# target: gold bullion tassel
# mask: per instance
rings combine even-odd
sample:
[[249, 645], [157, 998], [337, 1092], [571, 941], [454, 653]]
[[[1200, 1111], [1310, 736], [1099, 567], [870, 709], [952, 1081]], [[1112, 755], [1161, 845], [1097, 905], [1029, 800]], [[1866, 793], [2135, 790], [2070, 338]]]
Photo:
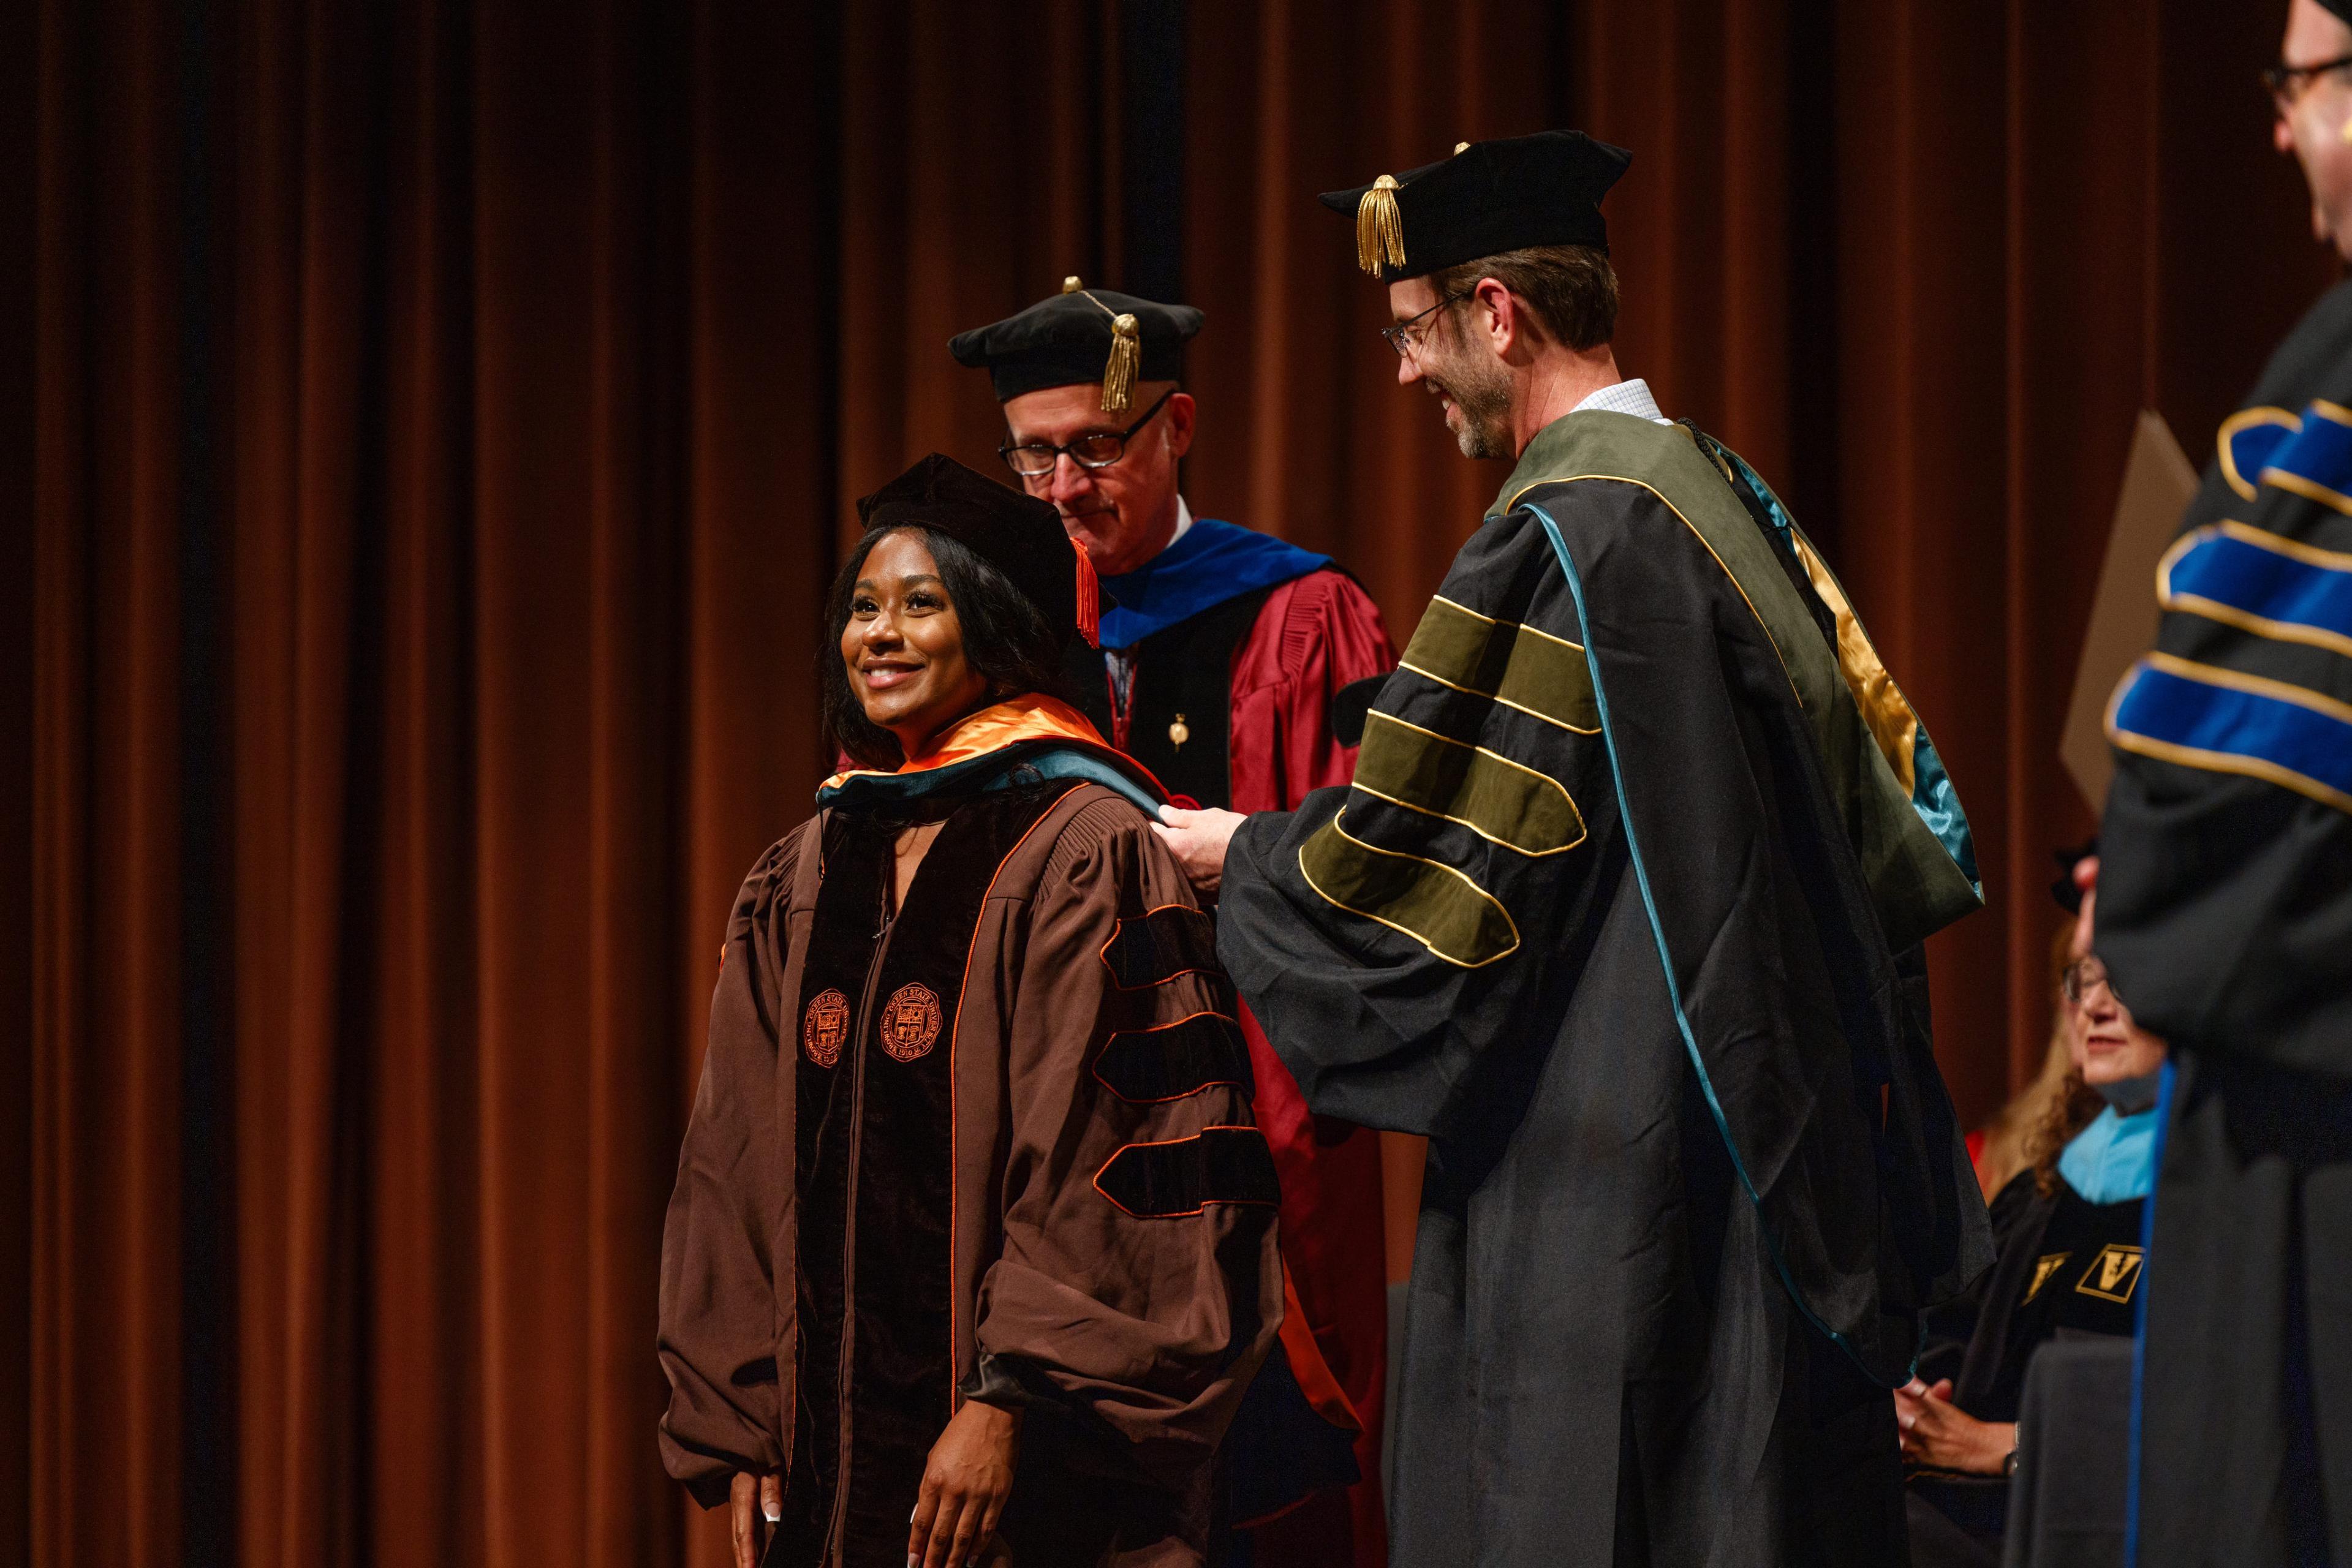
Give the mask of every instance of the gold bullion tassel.
[[1392, 175], [1381, 174], [1360, 200], [1357, 218], [1358, 261], [1360, 269], [1374, 277], [1381, 275], [1384, 265], [1402, 267], [1406, 259], [1402, 235], [1402, 223], [1395, 193], [1399, 187]]
[[1132, 313], [1118, 313], [1113, 318], [1111, 349], [1104, 376], [1100, 409], [1107, 413], [1123, 412], [1129, 406], [1140, 363], [1139, 323]]

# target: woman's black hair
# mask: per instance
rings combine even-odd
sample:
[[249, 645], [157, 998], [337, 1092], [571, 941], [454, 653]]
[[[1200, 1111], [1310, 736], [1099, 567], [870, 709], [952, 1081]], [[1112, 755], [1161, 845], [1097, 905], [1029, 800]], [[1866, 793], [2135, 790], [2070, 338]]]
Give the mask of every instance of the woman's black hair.
[[988, 683], [991, 702], [1034, 692], [1073, 700], [1062, 665], [1064, 636], [998, 569], [968, 547], [936, 529], [911, 526], [876, 529], [862, 538], [830, 588], [826, 598], [825, 641], [818, 652], [817, 673], [824, 727], [831, 742], [862, 766], [896, 769], [906, 758], [893, 732], [869, 721], [850, 684], [841, 648], [860, 574], [871, 549], [887, 535], [906, 530], [922, 536], [960, 622], [966, 661]]

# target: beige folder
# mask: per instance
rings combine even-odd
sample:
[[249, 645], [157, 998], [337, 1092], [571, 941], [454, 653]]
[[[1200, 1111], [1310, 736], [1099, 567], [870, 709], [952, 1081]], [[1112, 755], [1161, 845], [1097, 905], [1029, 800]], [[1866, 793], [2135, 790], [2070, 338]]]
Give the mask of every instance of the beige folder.
[[2182, 516], [2198, 487], [2198, 476], [2160, 414], [2143, 410], [2127, 458], [2059, 750], [2062, 761], [2095, 813], [2102, 810], [2114, 765], [2103, 726], [2105, 708], [2116, 687], [2133, 662], [2152, 646], [2158, 616], [2154, 580], [2158, 560], [2176, 536]]

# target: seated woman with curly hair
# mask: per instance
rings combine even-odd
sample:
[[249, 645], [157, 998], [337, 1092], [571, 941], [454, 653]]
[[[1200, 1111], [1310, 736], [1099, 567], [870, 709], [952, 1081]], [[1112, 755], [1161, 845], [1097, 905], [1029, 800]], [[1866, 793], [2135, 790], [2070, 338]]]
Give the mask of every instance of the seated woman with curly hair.
[[2141, 1281], [2143, 1206], [2153, 1186], [2158, 1082], [2167, 1051], [2163, 1040], [2137, 1027], [2097, 956], [2084, 956], [2065, 969], [2062, 982], [2070, 1065], [2029, 1148], [2029, 1164], [2002, 1187], [1990, 1205], [1997, 1261], [1963, 1299], [1931, 1315], [1916, 1379], [1895, 1395], [1905, 1458], [1916, 1468], [1908, 1499], [1914, 1562], [1919, 1568], [2000, 1563], [2020, 1404], [2029, 1361], [2043, 1343], [2075, 1333], [2131, 1336]]

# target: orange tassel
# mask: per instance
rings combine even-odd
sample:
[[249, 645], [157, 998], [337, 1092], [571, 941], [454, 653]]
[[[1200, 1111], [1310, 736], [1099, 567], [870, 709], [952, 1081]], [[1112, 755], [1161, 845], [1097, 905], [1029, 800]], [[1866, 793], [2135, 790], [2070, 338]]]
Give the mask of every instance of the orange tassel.
[[1076, 618], [1077, 629], [1090, 646], [1099, 648], [1100, 592], [1098, 578], [1082, 544], [1075, 538], [1070, 541], [1076, 556]]

